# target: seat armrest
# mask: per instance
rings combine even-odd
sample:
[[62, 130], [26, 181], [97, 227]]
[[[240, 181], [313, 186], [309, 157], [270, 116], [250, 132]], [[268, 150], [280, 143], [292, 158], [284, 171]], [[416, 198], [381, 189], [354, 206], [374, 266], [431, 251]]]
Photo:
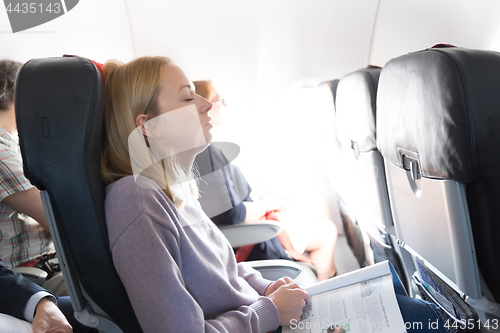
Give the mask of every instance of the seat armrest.
[[253, 268], [257, 270], [261, 273], [263, 277], [269, 280], [278, 280], [279, 278], [287, 276], [293, 279], [293, 278], [297, 277], [302, 270], [301, 266], [294, 262], [287, 260], [259, 260], [257, 261], [249, 261], [245, 263], [249, 264]]
[[276, 236], [283, 231], [283, 226], [281, 223], [274, 221], [266, 220], [261, 222], [254, 222], [250, 224], [246, 223], [242, 223], [225, 226], [218, 226], [234, 248], [263, 242]]
[[34, 267], [13, 267], [15, 268], [11, 268], [11, 270], [21, 274], [33, 282], [39, 285], [41, 285], [46, 279], [48, 275], [44, 270]]

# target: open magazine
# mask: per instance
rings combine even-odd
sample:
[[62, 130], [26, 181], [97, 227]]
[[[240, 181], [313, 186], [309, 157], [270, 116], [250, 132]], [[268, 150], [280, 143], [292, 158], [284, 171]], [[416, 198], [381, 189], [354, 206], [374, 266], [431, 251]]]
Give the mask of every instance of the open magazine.
[[0, 314], [0, 333], [32, 333], [33, 331], [31, 323], [19, 319], [5, 314]]
[[[401, 333], [406, 332], [405, 325], [396, 299], [390, 262], [385, 261], [335, 278], [318, 283], [306, 289], [311, 297], [309, 303], [304, 307], [300, 322], [291, 322], [290, 327], [283, 327], [283, 333]], [[402, 288], [399, 279], [398, 287]]]

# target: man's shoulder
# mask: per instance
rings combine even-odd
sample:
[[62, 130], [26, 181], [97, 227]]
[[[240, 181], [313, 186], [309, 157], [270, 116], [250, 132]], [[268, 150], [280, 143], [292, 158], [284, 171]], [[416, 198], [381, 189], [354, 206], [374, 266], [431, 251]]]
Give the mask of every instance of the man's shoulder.
[[11, 135], [4, 129], [0, 127], [0, 153], [3, 152], [11, 150], [17, 154], [20, 154], [20, 151], [18, 151], [18, 145], [17, 143]]

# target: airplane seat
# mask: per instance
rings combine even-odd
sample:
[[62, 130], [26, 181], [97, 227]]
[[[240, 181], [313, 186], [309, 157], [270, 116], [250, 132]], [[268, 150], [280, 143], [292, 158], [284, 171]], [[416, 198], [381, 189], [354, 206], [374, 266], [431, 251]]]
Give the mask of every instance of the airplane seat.
[[[343, 228], [343, 232], [350, 248], [360, 267], [366, 266], [365, 253], [361, 230], [356, 220], [352, 210], [348, 206], [344, 198], [346, 197], [350, 186], [350, 181], [344, 175], [346, 171], [343, 164], [338, 162], [342, 160], [342, 147], [337, 134], [337, 125], [334, 121], [332, 130], [334, 134], [333, 150], [334, 162], [330, 170], [330, 177], [333, 189], [338, 196], [337, 203]], [[336, 119], [336, 108], [337, 90], [340, 79], [336, 79], [323, 82], [319, 86], [327, 86], [332, 95], [333, 109]]]
[[321, 83], [328, 85], [332, 93], [332, 95], [334, 106], [336, 103], [336, 94], [338, 86], [338, 84], [340, 80], [338, 79], [335, 79]]
[[349, 225], [347, 230], [358, 229], [363, 237], [366, 262], [371, 264], [389, 259], [398, 273], [404, 280], [404, 272], [399, 255], [394, 244], [394, 230], [388, 197], [385, 176], [383, 159], [376, 145], [376, 105], [377, 87], [381, 68], [372, 66], [364, 68], [348, 74], [341, 79], [338, 86], [336, 109], [338, 137], [342, 147], [342, 162], [346, 174], [340, 176], [348, 178], [351, 184], [345, 196], [346, 203], [353, 209], [357, 224]]
[[100, 161], [104, 89], [100, 73], [90, 60], [78, 57], [34, 59], [23, 65], [19, 72], [16, 87], [15, 105], [20, 144], [26, 177], [40, 190], [48, 222], [77, 319], [85, 325], [97, 328], [101, 332], [142, 332], [124, 288], [113, 265], [105, 223], [104, 206], [104, 189], [100, 179], [101, 168]]
[[[411, 253], [414, 266], [405, 268], [423, 295], [433, 300], [458, 320], [474, 319], [478, 316], [483, 322], [493, 317], [500, 317], [500, 243], [497, 239], [500, 235], [500, 143], [498, 131], [500, 120], [500, 54], [495, 52], [452, 47], [427, 49], [393, 59], [386, 64], [380, 76], [377, 100], [377, 119], [378, 147], [384, 157], [389, 194], [397, 237], [401, 245]], [[461, 306], [463, 311], [453, 312]]]

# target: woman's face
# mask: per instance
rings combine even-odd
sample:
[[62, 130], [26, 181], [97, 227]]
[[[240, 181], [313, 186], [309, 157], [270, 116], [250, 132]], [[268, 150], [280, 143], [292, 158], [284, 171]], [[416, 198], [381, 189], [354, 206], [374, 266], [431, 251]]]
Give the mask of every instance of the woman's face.
[[[160, 84], [161, 88], [158, 98], [159, 116], [164, 115], [170, 112], [175, 111], [183, 112], [179, 109], [194, 105], [199, 121], [200, 125], [207, 143], [211, 142], [212, 136], [210, 131], [213, 126], [211, 123], [211, 119], [208, 113], [212, 108], [212, 104], [202, 97], [196, 94], [192, 83], [181, 69], [177, 66], [173, 64], [164, 65], [162, 77]], [[176, 125], [180, 127], [184, 127], [184, 125], [189, 125], [184, 122]], [[179, 117], [175, 117], [171, 119], [176, 119]]]
[[157, 101], [158, 115], [152, 117], [143, 113], [136, 118], [136, 126], [143, 126], [144, 134], [148, 137], [151, 150], [158, 160], [170, 156], [181, 154], [187, 156], [196, 155], [205, 149], [212, 139], [211, 128], [213, 127], [208, 112], [212, 109], [212, 104], [194, 92], [192, 83], [178, 66], [171, 64], [164, 66], [160, 83], [160, 90]]

